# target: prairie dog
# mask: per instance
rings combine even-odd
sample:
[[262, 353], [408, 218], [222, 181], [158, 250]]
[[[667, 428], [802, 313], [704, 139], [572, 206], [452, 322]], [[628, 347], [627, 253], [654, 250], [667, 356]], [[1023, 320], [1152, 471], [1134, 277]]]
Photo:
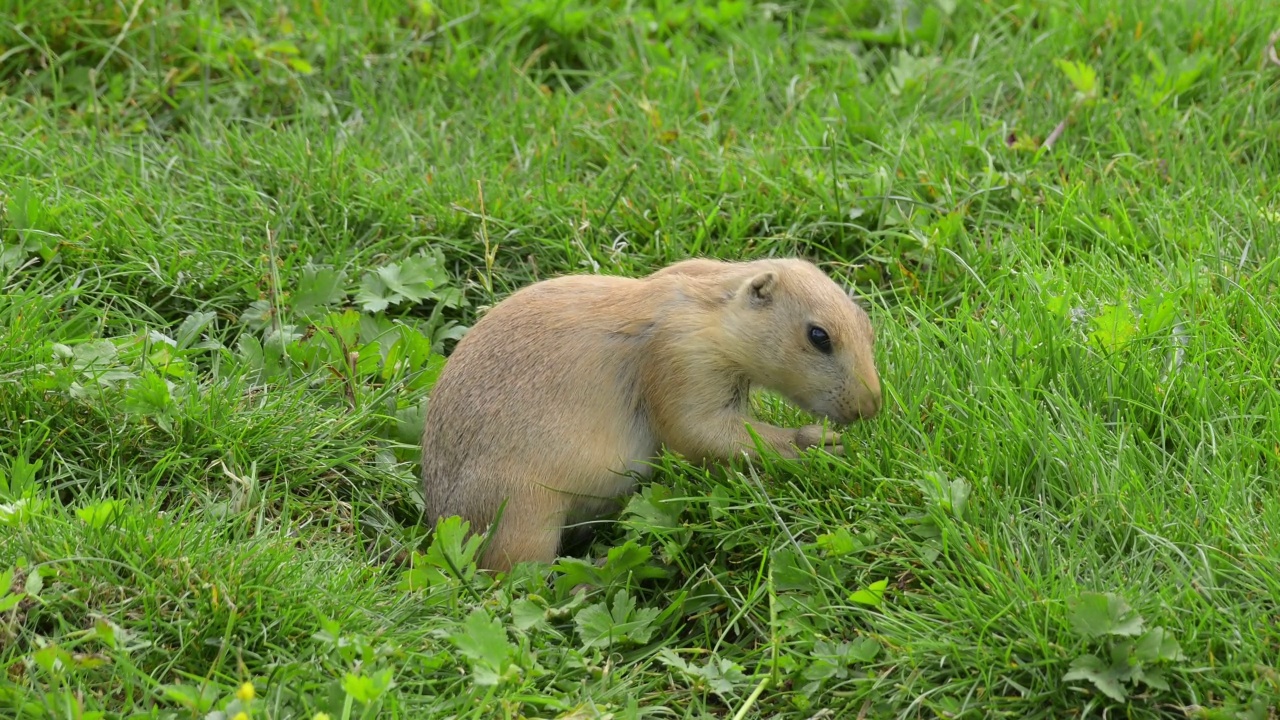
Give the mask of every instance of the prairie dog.
[[877, 415], [881, 406], [880, 379], [873, 359], [874, 333], [867, 314], [814, 264], [794, 258], [736, 262], [695, 259], [676, 263], [643, 278], [572, 274], [527, 285], [490, 309], [460, 341], [442, 371], [428, 401], [422, 444], [422, 471], [428, 520], [460, 514], [479, 533], [492, 523], [504, 501], [506, 505], [479, 565], [498, 572], [524, 561], [554, 562], [564, 525], [604, 515], [629, 493], [663, 446], [697, 463], [758, 454], [747, 425], [778, 453], [789, 458], [814, 445], [838, 449], [839, 438], [814, 425], [788, 430], [749, 418], [749, 393], [753, 385], [773, 390], [805, 410], [841, 425]]

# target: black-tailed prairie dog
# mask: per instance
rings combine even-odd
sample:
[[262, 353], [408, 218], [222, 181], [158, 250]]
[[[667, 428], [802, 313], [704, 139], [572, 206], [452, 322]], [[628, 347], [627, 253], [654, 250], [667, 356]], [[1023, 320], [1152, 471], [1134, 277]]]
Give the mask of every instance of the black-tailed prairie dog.
[[490, 526], [505, 501], [505, 507], [479, 565], [490, 570], [506, 570], [518, 562], [555, 560], [564, 525], [594, 518], [617, 508], [619, 498], [631, 493], [663, 446], [696, 462], [757, 455], [747, 424], [777, 453], [794, 458], [801, 449], [820, 445], [835, 448], [840, 440], [817, 424], [789, 430], [749, 418], [749, 394], [753, 385], [774, 391], [805, 410], [841, 425], [878, 414], [881, 406], [880, 380], [873, 358], [874, 333], [867, 314], [817, 266], [797, 258], [734, 262], [697, 259], [679, 262], [643, 278], [575, 274], [537, 282], [516, 292], [487, 312], [454, 348], [429, 398], [422, 444], [422, 468], [428, 520], [460, 515], [478, 532]]

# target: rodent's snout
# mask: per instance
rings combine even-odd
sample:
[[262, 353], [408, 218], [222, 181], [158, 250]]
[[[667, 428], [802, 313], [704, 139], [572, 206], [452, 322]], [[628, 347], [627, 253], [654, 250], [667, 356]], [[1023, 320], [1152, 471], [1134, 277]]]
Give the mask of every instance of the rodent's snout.
[[839, 418], [839, 421], [847, 423], [859, 420], [864, 420], [876, 417], [881, 411], [883, 404], [882, 390], [877, 378], [870, 383], [864, 382], [852, 400], [843, 410], [846, 417]]
[[882, 407], [882, 396], [880, 391], [878, 387], [867, 389], [855, 397], [842, 402], [836, 401], [824, 407], [812, 409], [837, 425], [848, 425], [858, 421], [870, 419], [878, 415]]
[[860, 409], [860, 416], [864, 419], [869, 419], [878, 415], [883, 405], [882, 393], [878, 387], [865, 398]]
[[855, 421], [872, 419], [878, 415], [882, 407], [882, 396], [877, 392], [864, 398], [853, 407], [848, 417], [840, 418], [840, 421], [846, 424], [851, 423]]

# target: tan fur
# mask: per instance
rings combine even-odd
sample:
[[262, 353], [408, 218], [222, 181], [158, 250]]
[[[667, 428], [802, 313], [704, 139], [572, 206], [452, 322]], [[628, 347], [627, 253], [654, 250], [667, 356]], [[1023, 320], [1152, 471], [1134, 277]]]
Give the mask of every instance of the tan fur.
[[[823, 445], [839, 451], [838, 438], [816, 425], [787, 430], [748, 417], [751, 386], [771, 389], [807, 411], [841, 424], [876, 415], [882, 405], [879, 378], [873, 359], [874, 334], [866, 313], [817, 267], [799, 259], [775, 259], [736, 263], [696, 259], [677, 263], [643, 278], [579, 275], [559, 277], [524, 287], [491, 309], [455, 347], [429, 399], [422, 445], [423, 482], [429, 520], [460, 514], [479, 532], [490, 525], [503, 501], [507, 503], [480, 565], [502, 571], [521, 561], [554, 561], [564, 524], [597, 517], [618, 506], [663, 447], [700, 462], [757, 455], [747, 424], [779, 454], [794, 458], [802, 448]], [[822, 354], [807, 339], [811, 322], [827, 330], [834, 352]]]

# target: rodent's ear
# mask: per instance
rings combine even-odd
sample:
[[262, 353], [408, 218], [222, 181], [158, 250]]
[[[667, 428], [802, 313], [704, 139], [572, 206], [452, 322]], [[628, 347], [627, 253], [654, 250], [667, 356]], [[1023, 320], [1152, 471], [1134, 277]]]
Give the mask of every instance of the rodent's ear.
[[764, 306], [771, 303], [777, 286], [778, 277], [776, 271], [768, 270], [755, 275], [746, 283], [745, 288], [748, 302], [753, 305]]

